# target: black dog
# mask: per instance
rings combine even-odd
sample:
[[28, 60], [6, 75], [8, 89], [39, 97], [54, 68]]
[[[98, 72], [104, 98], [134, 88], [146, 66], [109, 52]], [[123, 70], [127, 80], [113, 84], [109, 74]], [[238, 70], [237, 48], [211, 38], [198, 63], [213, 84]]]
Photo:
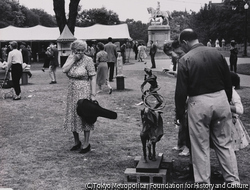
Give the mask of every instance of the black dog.
[[[163, 135], [163, 121], [161, 115], [160, 116], [161, 113], [150, 109], [148, 108], [143, 108], [145, 109], [141, 110], [141, 117], [143, 126], [140, 135], [143, 148], [144, 162], [147, 162], [147, 155], [146, 144], [148, 148], [148, 159], [154, 161], [156, 161], [156, 150], [155, 152], [156, 142], [158, 142], [160, 140]], [[152, 148], [152, 153], [151, 150], [151, 146]]]

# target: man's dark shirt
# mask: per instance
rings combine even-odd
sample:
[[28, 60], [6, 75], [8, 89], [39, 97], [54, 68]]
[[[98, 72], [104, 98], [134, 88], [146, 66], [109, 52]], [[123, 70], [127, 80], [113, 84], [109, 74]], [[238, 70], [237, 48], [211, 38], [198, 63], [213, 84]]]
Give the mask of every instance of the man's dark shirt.
[[23, 57], [23, 63], [29, 64], [29, 55], [28, 51], [26, 47], [24, 47], [21, 52]]
[[154, 56], [156, 54], [157, 50], [157, 46], [154, 44], [153, 44], [150, 49], [149, 55], [150, 54], [152, 56]]
[[177, 119], [179, 119], [184, 115], [185, 111], [185, 107], [187, 96], [195, 96], [204, 94], [213, 93], [221, 90], [225, 90], [229, 101], [231, 100], [232, 94], [232, 90], [230, 74], [229, 68], [227, 63], [225, 59], [215, 48], [211, 47], [207, 47], [202, 44], [195, 44], [188, 53], [183, 56], [179, 61], [178, 65], [177, 80], [176, 86], [175, 99]]

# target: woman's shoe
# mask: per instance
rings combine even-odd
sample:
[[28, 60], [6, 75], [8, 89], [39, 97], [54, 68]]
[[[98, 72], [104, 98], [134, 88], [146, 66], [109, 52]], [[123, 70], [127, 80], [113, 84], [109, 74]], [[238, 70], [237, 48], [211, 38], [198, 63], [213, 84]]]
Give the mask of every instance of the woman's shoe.
[[81, 147], [81, 140], [79, 143], [71, 148], [70, 151], [74, 151], [80, 149]]
[[109, 90], [109, 94], [112, 94], [113, 89], [111, 87]]
[[83, 154], [89, 152], [91, 149], [91, 145], [89, 143], [88, 147], [84, 148], [86, 149], [82, 149], [78, 152], [81, 154]]
[[21, 99], [21, 95], [17, 95], [19, 96], [16, 96], [12, 99], [15, 100], [20, 100]]

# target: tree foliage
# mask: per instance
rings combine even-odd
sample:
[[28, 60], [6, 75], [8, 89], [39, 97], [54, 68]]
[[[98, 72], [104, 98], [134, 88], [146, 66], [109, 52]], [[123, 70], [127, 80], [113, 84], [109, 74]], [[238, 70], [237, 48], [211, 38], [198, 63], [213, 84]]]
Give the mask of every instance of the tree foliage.
[[190, 14], [185, 11], [186, 12], [180, 11], [174, 11], [171, 16], [172, 16], [172, 18], [169, 22], [171, 34], [171, 39], [176, 39], [181, 31], [186, 28], [191, 28], [190, 20], [191, 14]]
[[8, 0], [1, 0], [0, 3], [0, 27], [7, 27], [5, 26], [11, 25], [21, 27], [23, 24], [25, 19], [24, 15], [21, 11], [17, 2]]
[[21, 10], [24, 15], [25, 19], [23, 25], [24, 23], [24, 26], [32, 27], [37, 25], [40, 24], [40, 20], [39, 15], [36, 15], [36, 13], [23, 6], [22, 5]]
[[82, 27], [91, 26], [95, 24], [99, 24], [110, 25], [120, 24], [120, 21], [118, 15], [114, 12], [110, 10], [108, 10], [104, 7], [101, 8], [97, 8], [88, 10], [84, 10], [77, 15], [77, 20], [76, 25]]
[[[225, 39], [227, 44], [233, 39], [240, 43], [244, 41], [245, 34], [246, 18], [246, 10], [244, 10], [244, 2], [239, 0], [233, 0], [235, 1], [228, 0], [224, 0], [223, 4], [217, 6], [212, 4], [207, 6], [202, 9], [196, 14], [191, 17], [191, 21], [193, 24], [193, 29], [195, 29], [199, 35], [200, 42], [206, 43], [210, 38], [212, 41]], [[248, 28], [250, 28], [250, 22], [248, 22]], [[247, 36], [250, 36], [249, 29]], [[248, 15], [250, 15], [249, 9], [248, 11]]]
[[39, 9], [31, 9], [31, 10], [39, 19], [39, 24], [47, 27], [54, 27], [56, 26], [56, 22], [55, 17], [52, 16], [44, 11], [45, 10]]
[[131, 38], [135, 40], [144, 40], [142, 41], [147, 42], [148, 38], [147, 30], [149, 25], [147, 24], [145, 24], [140, 21], [136, 21], [133, 19], [127, 19], [125, 22], [127, 23], [130, 35]]
[[50, 15], [43, 10], [37, 9], [29, 9], [24, 6], [20, 6], [18, 2], [17, 1], [7, 0], [1, 0], [0, 3], [0, 28], [6, 27], [10, 25], [18, 27], [29, 27], [34, 26], [40, 24], [40, 25], [49, 26], [56, 26], [56, 23], [54, 17]]

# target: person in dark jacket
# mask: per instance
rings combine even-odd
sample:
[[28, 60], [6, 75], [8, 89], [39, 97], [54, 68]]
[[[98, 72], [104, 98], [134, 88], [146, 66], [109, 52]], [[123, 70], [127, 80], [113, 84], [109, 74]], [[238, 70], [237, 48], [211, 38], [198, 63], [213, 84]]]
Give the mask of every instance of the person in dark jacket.
[[121, 46], [121, 54], [123, 62], [123, 64], [125, 64], [126, 58], [126, 43], [123, 43]]
[[155, 59], [155, 55], [157, 51], [157, 46], [153, 43], [155, 42], [151, 41], [151, 45], [149, 54], [151, 58], [152, 67], [150, 68], [156, 68]]
[[[26, 47], [26, 43], [22, 42], [20, 46], [20, 50], [22, 54], [23, 59], [23, 63], [25, 64], [29, 64], [29, 52], [27, 48]], [[25, 72], [27, 73], [29, 77], [32, 77], [32, 75], [30, 71], [31, 70]]]
[[133, 50], [135, 54], [135, 60], [137, 60], [138, 52], [138, 41], [135, 41], [134, 45], [133, 46]]
[[56, 69], [59, 65], [58, 60], [58, 51], [55, 45], [51, 44], [50, 47], [49, 51], [46, 54], [50, 57], [49, 70], [49, 75], [51, 79], [50, 85], [51, 84], [55, 84], [57, 83], [56, 78], [56, 74], [55, 76]]
[[189, 134], [191, 143], [191, 151], [194, 176], [194, 182], [210, 184], [211, 173], [210, 160], [210, 141], [212, 141], [216, 153], [221, 167], [224, 180], [227, 183], [240, 184], [238, 172], [237, 162], [234, 150], [232, 148], [231, 130], [230, 127], [232, 124], [232, 116], [229, 103], [232, 97], [232, 88], [229, 68], [225, 59], [216, 48], [209, 47], [205, 46], [199, 42], [197, 34], [191, 29], [186, 29], [181, 32], [179, 38], [180, 44], [183, 50], [186, 54], [179, 60], [178, 65], [175, 99], [176, 111], [177, 119], [182, 120], [185, 112], [186, 100], [187, 102], [187, 107]]
[[23, 63], [29, 64], [29, 53], [27, 48], [26, 47], [26, 43], [22, 42], [20, 46], [20, 50], [22, 54], [23, 58]]
[[230, 56], [229, 60], [230, 62], [230, 70], [235, 72], [236, 74], [237, 70], [237, 62], [238, 56], [237, 58], [238, 50], [239, 49], [237, 49], [235, 40], [233, 40], [231, 41]]

